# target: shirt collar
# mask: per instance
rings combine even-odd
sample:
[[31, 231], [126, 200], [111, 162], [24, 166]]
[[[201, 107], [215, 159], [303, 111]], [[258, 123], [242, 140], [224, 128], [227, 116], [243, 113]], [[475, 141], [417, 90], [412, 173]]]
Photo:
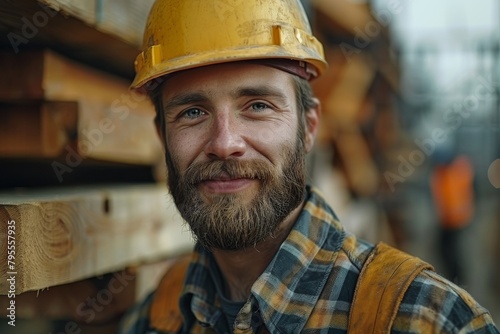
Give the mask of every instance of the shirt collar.
[[277, 332], [288, 333], [301, 331], [313, 310], [330, 273], [344, 238], [344, 232], [335, 215], [317, 192], [313, 188], [309, 193], [308, 199], [293, 229], [266, 270], [253, 285], [252, 292], [259, 304], [263, 319], [270, 332]]

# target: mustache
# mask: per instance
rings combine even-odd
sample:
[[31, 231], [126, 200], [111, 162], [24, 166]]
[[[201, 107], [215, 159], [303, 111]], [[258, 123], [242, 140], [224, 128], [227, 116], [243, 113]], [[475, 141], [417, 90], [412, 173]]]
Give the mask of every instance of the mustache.
[[243, 160], [230, 159], [226, 160], [219, 160], [196, 163], [189, 166], [186, 170], [184, 176], [185, 182], [188, 184], [194, 185], [203, 181], [217, 179], [222, 177], [231, 179], [240, 178], [245, 178], [263, 180], [269, 179], [273, 176], [274, 172], [270, 163], [259, 160]]

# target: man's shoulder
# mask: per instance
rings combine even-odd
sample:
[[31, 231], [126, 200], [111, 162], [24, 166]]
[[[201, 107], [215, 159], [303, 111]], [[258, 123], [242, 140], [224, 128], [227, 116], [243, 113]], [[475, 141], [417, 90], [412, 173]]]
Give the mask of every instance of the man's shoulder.
[[393, 331], [404, 333], [409, 331], [426, 332], [455, 332], [472, 333], [476, 332], [493, 333], [499, 333], [488, 311], [483, 307], [465, 290], [431, 270], [424, 270], [414, 279], [408, 288], [400, 305], [398, 314], [393, 324]]
[[336, 262], [344, 262], [342, 266], [347, 266], [351, 267], [351, 270], [359, 273], [362, 269], [366, 262], [369, 256], [375, 248], [375, 245], [365, 240], [357, 238], [355, 235], [349, 232], [344, 232], [344, 238], [341, 247], [339, 251], [339, 258]]
[[[467, 291], [441, 276], [427, 266], [423, 266], [416, 276], [412, 276], [406, 291], [401, 296], [401, 302], [395, 311], [395, 316], [391, 333], [430, 332], [454, 332], [473, 333], [477, 332], [492, 333], [499, 333], [488, 311], [477, 302]], [[348, 297], [344, 295], [345, 301], [353, 301], [355, 291], [359, 289], [359, 280], [363, 279], [361, 273], [374, 254], [379, 248], [354, 236], [347, 234], [336, 262], [337, 272], [333, 277], [336, 285], [341, 282], [344, 289], [351, 292]], [[382, 262], [389, 262], [378, 274], [385, 278], [374, 280], [382, 284], [394, 285], [387, 274], [389, 263], [394, 262], [394, 255], [390, 252], [384, 255], [376, 255], [383, 257]], [[410, 263], [408, 274], [414, 266], [424, 262], [407, 260], [415, 257], [405, 253], [397, 251], [400, 255], [400, 262], [396, 261], [397, 268], [401, 267], [398, 263]], [[352, 311], [348, 309], [349, 317]], [[401, 278], [405, 278], [403, 272]], [[344, 277], [343, 281], [338, 279]], [[369, 289], [373, 290], [374, 285]]]
[[439, 328], [446, 330], [456, 331], [460, 330], [465, 333], [477, 332], [482, 330], [486, 333], [499, 333], [493, 323], [491, 316], [488, 311], [477, 302], [467, 291], [433, 271], [429, 270], [425, 270], [413, 280], [412, 284], [408, 288], [400, 306], [398, 317], [394, 323], [395, 328], [403, 325], [402, 324], [410, 322], [421, 329], [427, 329], [430, 325], [434, 329]]

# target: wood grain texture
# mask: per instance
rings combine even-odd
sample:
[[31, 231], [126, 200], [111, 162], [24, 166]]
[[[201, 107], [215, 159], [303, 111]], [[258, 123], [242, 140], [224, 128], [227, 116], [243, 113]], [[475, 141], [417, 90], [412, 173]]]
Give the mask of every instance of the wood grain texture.
[[142, 41], [142, 34], [148, 14], [154, 0], [143, 0], [139, 1], [133, 0], [108, 0], [104, 1], [94, 0], [81, 1], [63, 0], [40, 0], [44, 3], [52, 8], [62, 11], [91, 25], [97, 29], [116, 36], [135, 46], [139, 47]]
[[[67, 15], [63, 12], [40, 6], [41, 3], [35, 0], [0, 0], [0, 32], [5, 38], [0, 39], [0, 47], [6, 51], [19, 55], [28, 50], [41, 47], [48, 47], [68, 54], [72, 54], [77, 58], [90, 64], [101, 64], [101, 68], [106, 68], [112, 72], [128, 78], [133, 77], [133, 62], [138, 51], [136, 47], [130, 45], [116, 37], [100, 32], [81, 20]], [[34, 33], [28, 33], [27, 22], [33, 23], [33, 17], [41, 17], [45, 14], [49, 18], [44, 25], [40, 25]], [[77, 1], [81, 3], [88, 1]]]
[[5, 157], [55, 157], [63, 153], [65, 146], [75, 139], [77, 133], [78, 115], [78, 104], [74, 102], [39, 102], [30, 104], [11, 104], [2, 106], [0, 113], [0, 156]]
[[368, 3], [359, 1], [341, 0], [332, 1], [328, 0], [311, 0], [312, 6], [327, 17], [331, 22], [331, 26], [340, 26], [346, 31], [354, 35], [358, 31], [355, 29], [363, 28], [369, 22], [374, 20], [373, 15], [372, 17]]
[[[115, 186], [107, 188], [81, 188], [70, 190], [44, 191], [21, 194], [0, 194], [0, 241], [2, 254], [6, 254], [7, 222], [14, 219], [16, 235], [16, 294], [26, 291], [35, 290], [78, 280], [121, 269], [130, 265], [174, 255], [191, 247], [191, 236], [182, 225], [182, 221], [164, 186]], [[6, 278], [7, 268], [6, 257], [1, 257], [0, 262], [0, 294], [5, 294], [8, 290]]]
[[[0, 80], [0, 100], [5, 103], [0, 109], [0, 118], [5, 128], [8, 119], [14, 119], [8, 132], [17, 132], [17, 137], [26, 134], [32, 137], [31, 149], [41, 148], [34, 153], [23, 150], [13, 152], [16, 142], [6, 139], [7, 133], [0, 133], [0, 137], [8, 147], [0, 150], [0, 155], [6, 151], [11, 155], [22, 156], [25, 152], [27, 157], [51, 157], [59, 153], [66, 155], [70, 150], [65, 148], [69, 140], [68, 136], [53, 138], [63, 132], [54, 125], [57, 114], [74, 114], [77, 106], [78, 127], [72, 131], [78, 153], [83, 158], [91, 158], [99, 160], [153, 165], [162, 160], [163, 155], [153, 122], [154, 110], [146, 96], [129, 91], [127, 81], [71, 60], [49, 50], [38, 50], [15, 55], [8, 52], [0, 52], [0, 69], [5, 80]], [[38, 116], [27, 112], [27, 103], [40, 104], [45, 111], [40, 111]], [[39, 146], [48, 141], [52, 143], [57, 142], [53, 148], [44, 150]], [[33, 131], [23, 131], [24, 127], [34, 127]], [[23, 121], [27, 114], [31, 115], [29, 122]], [[30, 138], [21, 138], [19, 143], [26, 142]], [[63, 103], [68, 104], [63, 111]], [[11, 107], [21, 103], [25, 105]], [[48, 125], [51, 129], [43, 129]], [[13, 108], [19, 109], [18, 113]]]
[[[110, 7], [106, 12], [107, 5], [98, 10], [97, 3], [109, 3], [109, 0], [103, 1], [92, 0], [78, 1], [48, 0], [44, 1], [30, 0], [0, 0], [0, 33], [3, 37], [0, 41], [0, 47], [6, 51], [21, 56], [24, 52], [34, 49], [43, 47], [50, 48], [94, 67], [120, 76], [130, 81], [134, 75], [133, 63], [138, 53], [144, 25], [145, 15], [152, 1], [127, 1], [130, 17], [125, 20], [126, 24], [114, 25], [111, 13], [107, 16], [103, 14], [116, 10]], [[116, 0], [114, 4], [120, 3], [125, 4], [120, 0]], [[118, 19], [123, 21], [123, 18], [114, 18], [115, 22]]]

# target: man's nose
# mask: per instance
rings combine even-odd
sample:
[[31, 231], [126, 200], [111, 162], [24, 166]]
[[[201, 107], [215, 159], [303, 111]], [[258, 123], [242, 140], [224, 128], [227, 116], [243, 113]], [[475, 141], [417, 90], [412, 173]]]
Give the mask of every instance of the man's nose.
[[212, 159], [227, 159], [231, 157], [240, 157], [245, 153], [246, 147], [246, 143], [244, 139], [241, 126], [235, 116], [228, 113], [224, 113], [215, 116], [211, 125], [211, 129], [210, 138], [208, 144], [206, 145], [205, 152], [208, 157]]

